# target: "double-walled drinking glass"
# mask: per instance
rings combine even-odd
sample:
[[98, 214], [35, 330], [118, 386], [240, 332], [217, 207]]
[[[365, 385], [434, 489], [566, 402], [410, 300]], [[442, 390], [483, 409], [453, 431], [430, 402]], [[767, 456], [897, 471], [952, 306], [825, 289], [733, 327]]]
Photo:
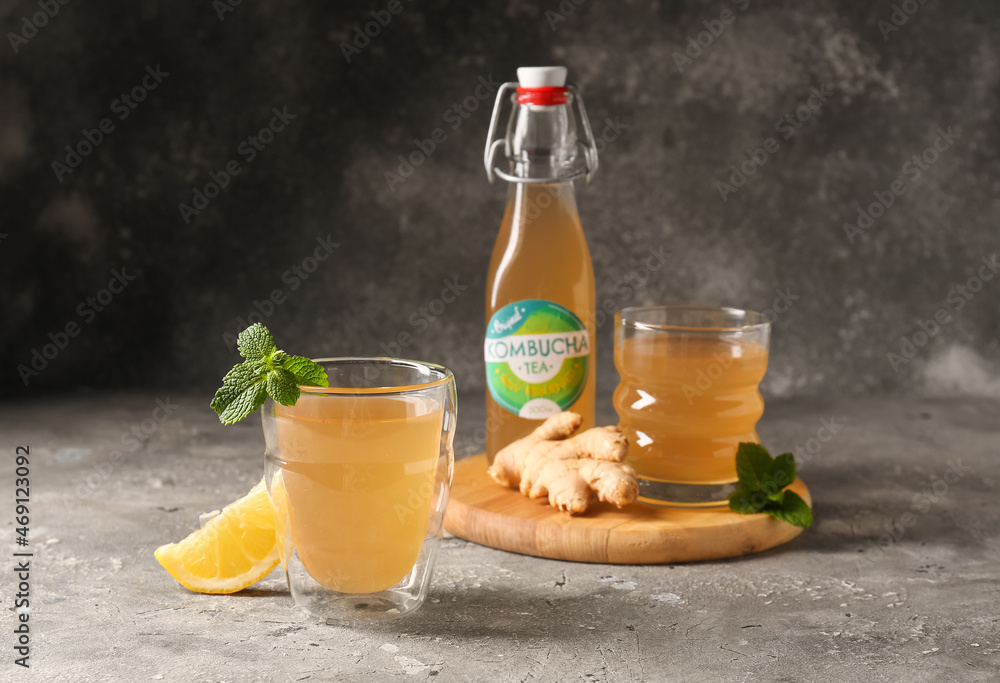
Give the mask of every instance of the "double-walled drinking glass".
[[729, 495], [738, 489], [735, 462], [738, 442], [759, 442], [755, 429], [765, 407], [757, 386], [766, 374], [771, 326], [762, 314], [738, 309], [687, 305], [624, 308], [615, 315], [615, 363], [621, 378], [614, 395], [615, 407], [630, 445], [630, 460], [639, 478], [640, 503], [693, 507], [725, 506]]
[[303, 386], [297, 403], [290, 407], [268, 400], [263, 409], [267, 488], [276, 511], [276, 529], [281, 560], [295, 604], [330, 623], [350, 624], [366, 618], [404, 614], [418, 608], [426, 597], [436, 558], [453, 470], [453, 443], [457, 414], [457, 395], [453, 374], [441, 365], [385, 358], [339, 358], [316, 361], [327, 370], [330, 388]]

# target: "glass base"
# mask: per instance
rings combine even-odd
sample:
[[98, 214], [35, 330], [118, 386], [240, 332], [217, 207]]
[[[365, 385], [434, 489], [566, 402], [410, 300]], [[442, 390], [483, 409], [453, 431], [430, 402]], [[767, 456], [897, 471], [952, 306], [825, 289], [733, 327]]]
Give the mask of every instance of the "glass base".
[[327, 590], [299, 590], [294, 597], [296, 605], [306, 612], [330, 625], [353, 626], [368, 622], [380, 622], [393, 619], [413, 611], [421, 605], [423, 600], [410, 594], [389, 590], [374, 594], [342, 594]]
[[648, 505], [663, 507], [712, 508], [728, 506], [728, 497], [739, 489], [738, 481], [719, 484], [697, 484], [670, 482], [645, 478], [639, 475], [638, 479], [639, 493], [637, 502]]
[[339, 592], [325, 587], [315, 581], [308, 573], [298, 556], [294, 549], [287, 565], [286, 576], [291, 594], [295, 604], [306, 613], [330, 625], [350, 626], [369, 625], [389, 621], [414, 611], [422, 605], [427, 594], [441, 539], [437, 535], [428, 537], [424, 542], [414, 568], [399, 583], [383, 591], [367, 594]]

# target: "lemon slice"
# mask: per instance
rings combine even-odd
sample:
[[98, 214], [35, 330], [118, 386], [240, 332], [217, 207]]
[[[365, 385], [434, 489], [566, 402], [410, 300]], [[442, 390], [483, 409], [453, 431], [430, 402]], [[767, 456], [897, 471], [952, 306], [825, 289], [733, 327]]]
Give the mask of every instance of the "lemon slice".
[[274, 518], [275, 536], [282, 568], [287, 572], [287, 560], [291, 553], [291, 533], [288, 495], [283, 482], [282, 472], [278, 470], [272, 478], [270, 496]]
[[182, 541], [159, 547], [154, 554], [163, 568], [184, 587], [196, 592], [211, 594], [231, 594], [252, 585], [270, 573], [280, 561], [276, 539], [274, 513], [263, 479], [246, 496], [232, 503]]

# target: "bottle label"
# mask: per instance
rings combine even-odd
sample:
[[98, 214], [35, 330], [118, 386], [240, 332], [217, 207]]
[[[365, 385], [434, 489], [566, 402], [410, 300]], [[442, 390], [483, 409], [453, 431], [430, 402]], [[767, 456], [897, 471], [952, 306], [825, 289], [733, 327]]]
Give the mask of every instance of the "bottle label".
[[546, 300], [530, 299], [508, 304], [495, 312], [488, 322], [485, 344], [485, 355], [488, 387], [493, 399], [501, 406], [523, 418], [544, 419], [568, 409], [581, 395], [587, 382], [590, 350], [590, 340], [586, 328], [577, 316], [565, 307]]

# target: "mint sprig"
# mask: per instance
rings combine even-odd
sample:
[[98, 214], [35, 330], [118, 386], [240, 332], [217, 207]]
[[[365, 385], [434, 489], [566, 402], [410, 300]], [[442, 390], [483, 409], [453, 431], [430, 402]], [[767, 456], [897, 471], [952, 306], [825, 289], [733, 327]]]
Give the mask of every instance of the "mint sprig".
[[299, 386], [330, 386], [326, 372], [320, 365], [305, 357], [290, 355], [276, 348], [272, 335], [268, 329], [260, 323], [256, 323], [239, 333], [237, 341], [238, 350], [245, 360], [227, 373], [211, 404], [223, 424], [229, 425], [238, 422], [252, 413], [264, 403], [269, 396], [282, 405], [294, 406], [300, 395]]
[[808, 528], [813, 522], [812, 509], [796, 492], [784, 489], [796, 479], [796, 468], [793, 453], [785, 453], [773, 458], [765, 448], [758, 443], [742, 442], [737, 447], [736, 466], [740, 489], [729, 497], [729, 508], [741, 514], [765, 513], [775, 518], [803, 528]]

